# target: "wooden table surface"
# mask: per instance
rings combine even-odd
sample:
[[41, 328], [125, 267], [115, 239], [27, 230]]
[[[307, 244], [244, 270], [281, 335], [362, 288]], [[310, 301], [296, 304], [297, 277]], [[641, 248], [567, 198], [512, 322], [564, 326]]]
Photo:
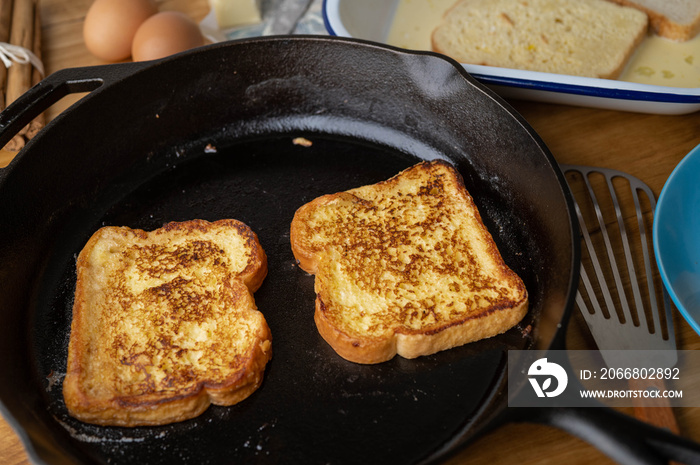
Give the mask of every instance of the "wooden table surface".
[[[537, 131], [560, 163], [583, 164], [618, 169], [636, 176], [648, 184], [657, 196], [674, 167], [700, 140], [700, 114], [673, 116], [640, 114], [520, 101], [510, 101], [513, 105]], [[481, 438], [450, 460], [449, 464], [562, 464], [611, 463], [609, 459], [588, 444], [551, 427], [528, 424], [510, 424]], [[82, 22], [92, 0], [39, 0], [42, 23], [44, 65], [49, 73], [68, 67], [102, 64], [87, 52], [82, 39]], [[30, 463], [21, 443], [11, 427], [0, 417], [0, 464], [15, 465]], [[198, 22], [210, 11], [206, 0], [161, 0], [160, 9], [177, 10], [187, 13]], [[700, 441], [700, 408], [676, 408], [675, 412], [683, 435]], [[566, 337], [570, 349], [594, 349], [585, 324], [575, 313]], [[700, 337], [676, 314], [677, 341], [679, 349], [700, 349]], [[73, 96], [60, 102], [47, 111], [47, 119], [55, 117], [78, 97]], [[4, 151], [0, 156], [0, 166], [5, 166], [13, 155]]]

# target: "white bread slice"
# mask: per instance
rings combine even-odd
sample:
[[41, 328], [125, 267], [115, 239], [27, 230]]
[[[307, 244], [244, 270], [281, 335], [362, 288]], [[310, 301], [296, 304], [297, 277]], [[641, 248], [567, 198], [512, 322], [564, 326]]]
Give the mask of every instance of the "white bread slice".
[[66, 375], [63, 385], [64, 400], [70, 414], [81, 421], [98, 424], [122, 426], [159, 425], [192, 418], [200, 414], [211, 404], [232, 405], [246, 398], [260, 386], [266, 364], [271, 356], [271, 334], [263, 315], [257, 310], [252, 294], [261, 284], [267, 272], [267, 259], [254, 232], [240, 221], [222, 220], [212, 223], [200, 220], [168, 224], [151, 232], [121, 227], [105, 227], [98, 230], [85, 245], [77, 260], [77, 278]]
[[647, 33], [648, 17], [634, 8], [622, 7], [604, 0], [462, 0], [447, 11], [441, 24], [432, 33], [432, 47], [434, 51], [447, 55], [462, 63], [590, 77], [615, 79], [620, 75], [624, 67]]
[[619, 4], [636, 8], [646, 13], [649, 17], [650, 24], [653, 31], [658, 35], [674, 41], [686, 41], [691, 39], [697, 35], [700, 30], [700, 1], [696, 0], [609, 0]]
[[409, 358], [430, 354], [502, 333], [518, 323], [527, 312], [528, 298], [524, 283], [504, 262], [458, 172], [449, 164], [437, 161], [420, 163], [383, 182], [317, 198], [298, 209], [291, 224], [291, 246], [301, 268], [315, 275], [316, 302], [314, 319], [320, 334], [340, 356], [357, 363], [380, 363], [398, 355]]

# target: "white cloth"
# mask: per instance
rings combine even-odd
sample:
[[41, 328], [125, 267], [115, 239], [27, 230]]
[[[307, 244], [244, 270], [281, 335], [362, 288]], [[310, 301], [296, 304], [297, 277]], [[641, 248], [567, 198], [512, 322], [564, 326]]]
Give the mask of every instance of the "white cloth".
[[44, 76], [44, 69], [43, 64], [37, 56], [28, 49], [15, 45], [3, 42], [0, 42], [0, 57], [6, 68], [11, 67], [13, 63], [24, 64], [30, 63], [39, 71], [42, 76]]

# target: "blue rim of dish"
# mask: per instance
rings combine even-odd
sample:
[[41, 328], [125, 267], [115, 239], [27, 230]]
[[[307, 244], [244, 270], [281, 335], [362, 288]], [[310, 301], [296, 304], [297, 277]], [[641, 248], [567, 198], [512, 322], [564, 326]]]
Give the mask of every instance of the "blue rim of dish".
[[[603, 88], [574, 84], [550, 82], [518, 78], [469, 73], [483, 84], [503, 86], [539, 91], [560, 93], [602, 98], [682, 104], [700, 104], [700, 95], [689, 95], [661, 92], [652, 92], [628, 89]], [[333, 36], [340, 36], [332, 27], [327, 11], [327, 0], [323, 0], [322, 9], [322, 14], [324, 25], [329, 34]]]
[[657, 213], [654, 217], [652, 229], [653, 246], [659, 272], [662, 281], [668, 293], [679, 311], [690, 326], [700, 335], [700, 323], [686, 309], [675, 292], [671, 284], [661, 256], [661, 252], [659, 246], [659, 237], [658, 239], [660, 225], [658, 219], [659, 206], [663, 205], [670, 185], [674, 183], [674, 179], [683, 168], [683, 167], [693, 156], [700, 156], [700, 145], [698, 145], [687, 154], [678, 164], [673, 170], [663, 187], [658, 199], [656, 208]]
[[323, 0], [322, 2], [322, 6], [321, 10], [323, 22], [326, 30], [327, 30], [329, 34], [334, 36], [338, 36], [338, 35], [333, 29], [328, 18], [327, 9], [327, 0]]
[[700, 103], [700, 95], [687, 95], [657, 92], [650, 92], [627, 89], [622, 89], [602, 88], [572, 84], [558, 83], [538, 81], [519, 78], [513, 78], [498, 76], [494, 76], [472, 73], [473, 76], [484, 84], [505, 86], [533, 90], [562, 93], [595, 97], [630, 100], [690, 104], [695, 104]]

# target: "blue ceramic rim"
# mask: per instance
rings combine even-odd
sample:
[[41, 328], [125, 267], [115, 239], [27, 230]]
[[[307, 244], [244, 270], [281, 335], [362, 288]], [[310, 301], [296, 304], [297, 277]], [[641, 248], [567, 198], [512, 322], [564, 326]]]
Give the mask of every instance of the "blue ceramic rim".
[[324, 24], [324, 25], [329, 34], [334, 36], [338, 36], [337, 32], [333, 30], [332, 26], [331, 26], [327, 11], [327, 1], [329, 0], [323, 0], [322, 5], [322, 16]]
[[[684, 104], [700, 104], [700, 95], [689, 95], [661, 92], [653, 92], [628, 89], [620, 89], [604, 88], [575, 84], [557, 83], [527, 79], [470, 73], [476, 79], [487, 85], [497, 85], [523, 89], [585, 96], [609, 99], [627, 100]], [[333, 29], [328, 15], [327, 0], [323, 0], [322, 7], [322, 14], [324, 25], [329, 34], [333, 36], [340, 35]]]
[[477, 74], [472, 74], [475, 78], [488, 85], [499, 85], [524, 89], [586, 96], [612, 99], [687, 104], [695, 104], [700, 103], [700, 95], [688, 95], [659, 92], [652, 92], [629, 89], [615, 89], [581, 85], [540, 81], [518, 78]]
[[700, 145], [697, 145], [682, 159], [674, 169], [664, 185], [658, 199], [656, 207], [656, 213], [653, 220], [652, 232], [654, 252], [660, 276], [665, 287], [679, 312], [693, 329], [696, 333], [700, 334], [700, 324], [685, 308], [680, 299], [675, 292], [671, 284], [661, 256], [659, 245], [659, 232], [660, 224], [658, 220], [660, 211], [663, 210], [667, 193], [675, 179], [684, 168], [685, 164], [689, 163], [692, 158], [696, 156], [700, 156]]

